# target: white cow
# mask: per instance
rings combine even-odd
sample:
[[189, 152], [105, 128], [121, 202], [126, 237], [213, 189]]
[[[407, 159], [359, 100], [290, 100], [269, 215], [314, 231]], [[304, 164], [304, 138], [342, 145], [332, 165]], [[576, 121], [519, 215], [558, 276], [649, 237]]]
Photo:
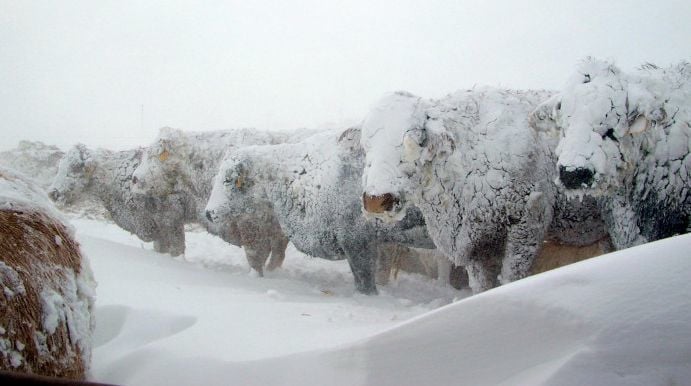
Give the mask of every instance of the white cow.
[[245, 147], [229, 153], [219, 168], [211, 196], [206, 208], [208, 216], [216, 221], [250, 211], [263, 203], [269, 203], [274, 209], [283, 230], [297, 249], [312, 256], [330, 259], [348, 259], [354, 277], [356, 289], [365, 294], [376, 294], [375, 271], [379, 245], [384, 242], [402, 242], [421, 247], [433, 247], [426, 234], [421, 216], [410, 215], [400, 226], [395, 227], [364, 219], [360, 210], [360, 190], [359, 185], [363, 168], [363, 156], [359, 145], [360, 129], [350, 129], [345, 131], [328, 131], [314, 135], [298, 143]]
[[145, 152], [141, 163], [132, 174], [133, 190], [145, 197], [163, 202], [176, 195], [183, 198], [185, 216], [178, 219], [180, 229], [186, 223], [196, 222], [202, 224], [210, 232], [219, 236], [227, 242], [244, 248], [249, 265], [262, 277], [267, 258], [271, 257], [266, 269], [271, 270], [280, 267], [284, 259], [288, 241], [283, 232], [270, 205], [257, 206], [250, 212], [241, 213], [219, 224], [213, 224], [206, 217], [203, 210], [210, 195], [213, 184], [213, 179], [226, 152], [232, 152], [244, 146], [262, 144], [273, 144], [298, 140], [313, 133], [308, 130], [292, 132], [269, 132], [250, 129], [225, 130], [205, 132], [185, 132], [178, 129], [162, 128], [158, 138]]
[[[550, 143], [528, 126], [528, 114], [550, 93], [533, 91], [513, 91], [486, 87], [458, 92], [438, 101], [427, 101], [405, 92], [394, 93], [386, 96], [373, 108], [363, 123], [362, 143], [366, 152], [366, 165], [362, 181], [364, 210], [369, 216], [397, 220], [409, 205], [420, 207], [435, 245], [457, 264], [467, 266], [472, 291], [479, 292], [526, 276], [546, 237], [579, 244], [590, 244], [602, 238], [604, 231], [598, 216], [588, 209], [582, 213], [562, 206], [565, 201], [558, 193], [553, 183], [553, 159]], [[582, 205], [590, 209], [596, 205], [591, 201]], [[587, 222], [581, 227], [574, 227], [573, 222]], [[559, 222], [554, 219], [555, 208], [559, 216]]]
[[143, 149], [137, 149], [121, 151], [113, 151], [101, 149], [92, 150], [81, 144], [71, 148], [59, 163], [57, 174], [49, 190], [50, 197], [55, 201], [68, 205], [89, 198], [95, 198], [100, 201], [118, 226], [136, 235], [144, 241], [153, 241], [155, 250], [162, 253], [169, 253], [174, 256], [184, 253], [184, 230], [181, 219], [185, 216], [183, 198], [179, 195], [172, 195], [163, 199], [139, 196], [132, 192], [132, 174], [142, 159]]
[[683, 63], [664, 69], [647, 64], [634, 73], [625, 73], [610, 62], [588, 58], [582, 62], [559, 93], [536, 109], [531, 118], [536, 127], [543, 129], [556, 128], [561, 134], [557, 154], [558, 181], [573, 197], [587, 195], [598, 198], [602, 203], [602, 215], [607, 224], [614, 246], [619, 249], [689, 231], [689, 219], [691, 215], [691, 127], [691, 64]]

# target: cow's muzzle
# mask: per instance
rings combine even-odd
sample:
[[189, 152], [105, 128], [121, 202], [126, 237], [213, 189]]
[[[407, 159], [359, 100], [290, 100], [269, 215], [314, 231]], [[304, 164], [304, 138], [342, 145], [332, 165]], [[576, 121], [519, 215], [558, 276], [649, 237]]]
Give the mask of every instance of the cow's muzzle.
[[563, 185], [568, 189], [579, 189], [586, 188], [590, 187], [593, 181], [594, 172], [588, 168], [575, 168], [571, 169], [564, 166], [559, 166], [559, 178]]
[[379, 214], [393, 211], [395, 207], [399, 204], [399, 199], [394, 196], [393, 194], [387, 193], [380, 195], [370, 195], [366, 193], [363, 193], [363, 206], [366, 212], [375, 214]]
[[55, 202], [60, 202], [64, 201], [64, 196], [56, 189], [52, 189], [48, 192], [48, 196]]

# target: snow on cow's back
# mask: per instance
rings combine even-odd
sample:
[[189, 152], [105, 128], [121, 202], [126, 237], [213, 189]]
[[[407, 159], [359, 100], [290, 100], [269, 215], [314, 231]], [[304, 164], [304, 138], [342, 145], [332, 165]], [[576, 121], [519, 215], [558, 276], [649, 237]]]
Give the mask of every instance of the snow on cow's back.
[[261, 163], [257, 168], [265, 168], [270, 164], [280, 160], [283, 175], [279, 177], [294, 180], [290, 188], [296, 190], [311, 189], [318, 190], [317, 186], [326, 186], [333, 185], [338, 177], [338, 162], [344, 148], [339, 145], [339, 140], [344, 130], [327, 130], [310, 135], [296, 143], [287, 143], [246, 146], [228, 154], [229, 158], [221, 164], [221, 170], [227, 169], [228, 165], [244, 158], [250, 158]]
[[528, 115], [541, 101], [548, 98], [552, 94], [547, 91], [523, 91], [502, 89], [491, 87], [480, 87], [470, 90], [458, 91], [439, 101], [427, 112], [431, 119], [427, 130], [441, 130], [441, 125], [453, 131], [457, 140], [471, 142], [458, 144], [464, 151], [471, 150], [473, 154], [484, 154], [488, 157], [488, 161], [495, 164], [512, 162], [508, 155], [522, 154], [526, 148], [535, 147], [534, 133], [528, 129]]
[[[0, 167], [0, 199], [0, 210], [25, 211], [29, 211], [38, 210], [65, 224], [69, 224], [65, 217], [55, 207], [43, 189], [33, 182], [13, 170]], [[65, 225], [68, 229], [72, 229], [69, 225]]]
[[58, 165], [64, 154], [58, 147], [44, 144], [39, 141], [20, 141], [15, 149], [0, 152], [0, 164], [12, 169], [20, 172], [35, 180], [38, 184], [44, 188], [48, 188], [57, 172]]

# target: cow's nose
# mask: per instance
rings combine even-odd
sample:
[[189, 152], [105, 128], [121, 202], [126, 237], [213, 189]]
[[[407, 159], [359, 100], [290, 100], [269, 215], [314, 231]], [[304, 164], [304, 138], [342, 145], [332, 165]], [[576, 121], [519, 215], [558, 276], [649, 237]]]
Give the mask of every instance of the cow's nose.
[[48, 192], [49, 197], [54, 201], [58, 201], [60, 197], [60, 195], [57, 189], [53, 189]]
[[398, 200], [393, 194], [387, 193], [380, 195], [370, 195], [366, 193], [363, 193], [363, 205], [366, 211], [372, 213], [382, 213], [392, 211], [394, 207], [394, 205], [398, 203]]
[[132, 176], [132, 182], [133, 184], [137, 184], [139, 180], [138, 179], [136, 176]]
[[210, 222], [214, 222], [214, 217], [213, 219], [212, 211], [208, 210], [206, 210], [205, 213], [206, 217]]
[[563, 184], [567, 189], [575, 189], [586, 188], [590, 186], [593, 180], [594, 175], [593, 171], [587, 168], [580, 168], [568, 169], [564, 166], [559, 166], [559, 178]]

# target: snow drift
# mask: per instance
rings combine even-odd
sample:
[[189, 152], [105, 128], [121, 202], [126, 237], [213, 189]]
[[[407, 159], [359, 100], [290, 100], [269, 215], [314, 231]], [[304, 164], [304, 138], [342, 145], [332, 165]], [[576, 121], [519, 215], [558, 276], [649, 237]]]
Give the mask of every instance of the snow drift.
[[[233, 362], [203, 358], [165, 356], [132, 378], [139, 383], [157, 374], [156, 383], [269, 385], [288, 384], [315, 385], [456, 385], [461, 384], [484, 385], [682, 385], [691, 380], [691, 335], [687, 332], [691, 314], [691, 262], [687, 252], [691, 246], [691, 235], [684, 235], [613, 253], [525, 279], [474, 296], [416, 318], [368, 339], [333, 350], [325, 350], [248, 362]], [[183, 368], [194, 368], [192, 372], [178, 371]]]

